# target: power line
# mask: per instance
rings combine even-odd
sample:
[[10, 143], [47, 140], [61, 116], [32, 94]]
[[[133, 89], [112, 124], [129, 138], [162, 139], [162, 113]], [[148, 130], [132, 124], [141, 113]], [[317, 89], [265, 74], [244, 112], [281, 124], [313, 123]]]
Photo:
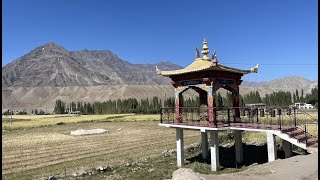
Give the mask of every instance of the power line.
[[[283, 65], [281, 66], [285, 65], [289, 65], [287, 66], [292, 65], [319, 65], [317, 64], [258, 64], [261, 65]], [[224, 64], [232, 64], [247, 65], [257, 65], [255, 64], [238, 63], [221, 63]]]

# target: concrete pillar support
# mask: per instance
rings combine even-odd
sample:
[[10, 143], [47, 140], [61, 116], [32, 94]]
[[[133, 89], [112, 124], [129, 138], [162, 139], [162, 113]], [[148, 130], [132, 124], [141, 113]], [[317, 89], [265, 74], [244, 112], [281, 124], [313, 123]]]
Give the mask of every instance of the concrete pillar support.
[[272, 133], [266, 133], [267, 137], [267, 141], [268, 157], [268, 162], [269, 162], [273, 161], [277, 159], [277, 148], [276, 144], [275, 137]]
[[202, 153], [202, 157], [203, 159], [207, 159], [208, 157], [208, 137], [207, 132], [201, 132], [201, 143]]
[[288, 158], [292, 156], [292, 144], [289, 142], [285, 140], [283, 140], [283, 147], [285, 155], [285, 158]]
[[218, 135], [218, 131], [210, 131], [210, 139], [211, 143], [210, 147], [211, 155], [211, 170], [214, 171], [218, 171], [219, 169], [220, 164], [219, 161], [219, 148]]
[[176, 138], [177, 154], [177, 166], [180, 167], [184, 164], [184, 146], [183, 133], [183, 129], [181, 128], [176, 128]]
[[236, 161], [237, 163], [241, 163], [243, 160], [243, 152], [242, 135], [240, 130], [234, 130], [235, 144], [235, 149]]

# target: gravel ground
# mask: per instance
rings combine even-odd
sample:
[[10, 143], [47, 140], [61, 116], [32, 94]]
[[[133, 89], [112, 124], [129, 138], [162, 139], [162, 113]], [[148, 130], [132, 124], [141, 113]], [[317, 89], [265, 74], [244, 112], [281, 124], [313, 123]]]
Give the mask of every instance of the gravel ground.
[[207, 180], [237, 180], [241, 179], [252, 180], [265, 180], [270, 179], [277, 180], [277, 179], [281, 180], [285, 179], [296, 180], [313, 180], [318, 179], [318, 152], [312, 154], [306, 155], [300, 155], [285, 159], [279, 159], [275, 161], [268, 163], [263, 164], [250, 167], [246, 170], [241, 172], [225, 175], [199, 175], [203, 178]]

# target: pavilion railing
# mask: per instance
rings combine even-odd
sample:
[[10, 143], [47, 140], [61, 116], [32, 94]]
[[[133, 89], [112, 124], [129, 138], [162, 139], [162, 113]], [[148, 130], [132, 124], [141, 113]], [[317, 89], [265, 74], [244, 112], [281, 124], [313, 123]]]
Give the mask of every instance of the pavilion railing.
[[180, 124], [192, 126], [210, 126], [210, 124], [208, 120], [208, 108], [196, 107], [180, 107], [179, 110], [179, 116], [177, 117], [176, 111], [176, 107], [164, 107], [166, 108], [161, 108], [161, 123], [168, 124]]
[[[222, 107], [217, 107], [213, 108], [213, 114], [212, 114], [214, 121], [209, 121], [209, 109], [206, 107], [180, 107], [178, 110], [174, 107], [163, 107], [161, 110], [161, 123], [166, 124], [175, 124], [191, 126], [218, 127], [225, 127], [234, 126], [246, 128], [267, 129], [281, 130], [282, 131], [292, 128], [297, 128], [301, 130], [306, 134], [305, 143], [308, 144], [308, 136], [318, 139], [318, 119], [312, 116], [308, 113], [302, 110], [296, 108], [282, 107], [251, 108], [247, 107], [232, 107], [228, 108]], [[179, 112], [175, 111], [179, 110]]]

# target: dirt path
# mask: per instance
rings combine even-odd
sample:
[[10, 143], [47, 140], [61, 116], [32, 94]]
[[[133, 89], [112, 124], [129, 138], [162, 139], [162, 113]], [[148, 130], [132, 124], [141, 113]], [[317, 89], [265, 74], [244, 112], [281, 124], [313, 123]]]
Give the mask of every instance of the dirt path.
[[279, 159], [272, 162], [254, 166], [244, 171], [232, 174], [224, 175], [199, 175], [203, 178], [207, 180], [238, 180], [242, 179], [251, 180], [270, 180], [268, 179], [277, 180], [277, 179], [281, 180], [285, 179], [290, 180], [313, 180], [318, 179], [318, 152], [312, 154], [295, 156], [291, 158], [283, 159]]

